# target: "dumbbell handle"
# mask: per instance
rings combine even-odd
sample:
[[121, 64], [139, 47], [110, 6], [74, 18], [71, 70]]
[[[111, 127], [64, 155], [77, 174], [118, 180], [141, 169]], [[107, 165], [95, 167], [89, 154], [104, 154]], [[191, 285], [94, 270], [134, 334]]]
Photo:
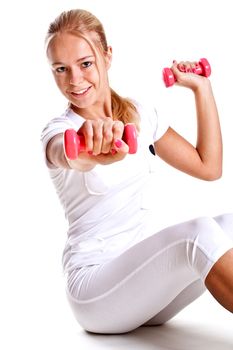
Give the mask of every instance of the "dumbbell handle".
[[[207, 59], [205, 58], [201, 58], [199, 61], [198, 65], [190, 70], [189, 72], [193, 73], [207, 77], [209, 77], [211, 73], [211, 67]], [[170, 87], [171, 86], [176, 82], [176, 78], [170, 68], [164, 68], [163, 71], [163, 79], [166, 87]]]
[[[85, 139], [84, 135], [78, 132], [73, 129], [67, 129], [64, 133], [64, 150], [66, 155], [68, 159], [73, 160], [77, 159], [80, 152], [84, 152], [86, 150], [85, 147]], [[133, 154], [137, 152], [137, 133], [135, 125], [131, 123], [129, 123], [125, 125], [122, 139], [123, 139], [124, 143], [125, 141], [129, 147], [129, 154]]]

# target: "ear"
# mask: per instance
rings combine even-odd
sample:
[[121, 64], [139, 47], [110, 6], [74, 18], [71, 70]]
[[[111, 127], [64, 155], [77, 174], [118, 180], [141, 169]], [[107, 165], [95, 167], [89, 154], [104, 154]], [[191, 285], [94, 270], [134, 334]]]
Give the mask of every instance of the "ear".
[[108, 70], [111, 66], [112, 58], [112, 47], [110, 46], [108, 46], [108, 49], [106, 53], [105, 52], [105, 57], [106, 67]]

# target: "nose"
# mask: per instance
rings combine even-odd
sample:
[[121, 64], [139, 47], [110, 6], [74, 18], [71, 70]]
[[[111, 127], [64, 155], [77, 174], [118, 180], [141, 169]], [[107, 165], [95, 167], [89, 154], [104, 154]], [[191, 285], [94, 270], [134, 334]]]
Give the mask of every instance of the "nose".
[[83, 72], [79, 69], [76, 66], [76, 68], [71, 70], [70, 72], [70, 76], [69, 83], [72, 85], [78, 85], [82, 84], [83, 80], [84, 82]]

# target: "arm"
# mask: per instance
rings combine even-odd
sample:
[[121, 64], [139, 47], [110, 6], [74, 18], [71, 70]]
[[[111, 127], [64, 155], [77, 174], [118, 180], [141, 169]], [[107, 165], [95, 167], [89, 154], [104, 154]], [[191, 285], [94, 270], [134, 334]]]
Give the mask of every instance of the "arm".
[[63, 134], [59, 134], [55, 135], [49, 142], [47, 146], [46, 152], [46, 156], [49, 162], [58, 168], [75, 169], [82, 171], [88, 171], [92, 169], [95, 165], [93, 161], [91, 162], [90, 156], [88, 160], [80, 156], [77, 160], [73, 161], [70, 160], [66, 158], [64, 150], [63, 141]]
[[177, 69], [177, 64], [175, 63], [172, 68], [177, 80], [178, 84], [189, 88], [193, 91], [195, 98], [197, 117], [197, 138], [196, 147], [193, 146], [170, 127], [163, 137], [155, 143], [156, 152], [165, 161], [176, 168], [190, 175], [205, 180], [215, 180], [222, 176], [222, 141], [221, 132], [217, 108], [210, 83], [208, 79], [194, 74], [182, 73]]

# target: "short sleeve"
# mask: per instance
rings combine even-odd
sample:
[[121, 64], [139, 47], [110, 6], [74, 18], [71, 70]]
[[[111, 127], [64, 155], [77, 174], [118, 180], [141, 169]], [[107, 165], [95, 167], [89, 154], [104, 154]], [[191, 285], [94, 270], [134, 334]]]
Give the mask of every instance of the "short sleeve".
[[50, 121], [45, 127], [42, 131], [41, 135], [41, 139], [42, 145], [44, 150], [46, 150], [47, 145], [51, 138], [60, 133], [62, 133], [66, 130], [70, 128], [75, 128], [75, 126], [70, 120], [63, 117], [59, 117], [61, 118], [55, 118]]
[[154, 143], [155, 142], [157, 141], [165, 134], [169, 127], [169, 123], [167, 119], [164, 117], [160, 117], [158, 114], [156, 109], [154, 109], [154, 118], [156, 119], [156, 123], [157, 125], [156, 130], [153, 136]]
[[44, 128], [42, 131], [41, 135], [41, 139], [43, 150], [45, 155], [45, 159], [46, 163], [49, 168], [54, 168], [54, 166], [48, 162], [47, 158], [46, 157], [46, 150], [48, 142], [56, 135], [60, 133], [64, 133], [66, 130], [71, 128], [76, 130], [76, 131], [80, 128], [84, 121], [84, 119], [83, 118], [79, 116], [74, 114], [69, 108], [66, 112], [59, 117], [54, 118], [50, 121], [48, 123]]
[[160, 116], [155, 107], [147, 103], [139, 104], [137, 101], [136, 105], [140, 116], [141, 122], [143, 125], [147, 125], [147, 128], [145, 129], [147, 133], [147, 137], [152, 141], [150, 142], [155, 142], [159, 140], [166, 132], [169, 127], [169, 123], [167, 119], [163, 116]]

